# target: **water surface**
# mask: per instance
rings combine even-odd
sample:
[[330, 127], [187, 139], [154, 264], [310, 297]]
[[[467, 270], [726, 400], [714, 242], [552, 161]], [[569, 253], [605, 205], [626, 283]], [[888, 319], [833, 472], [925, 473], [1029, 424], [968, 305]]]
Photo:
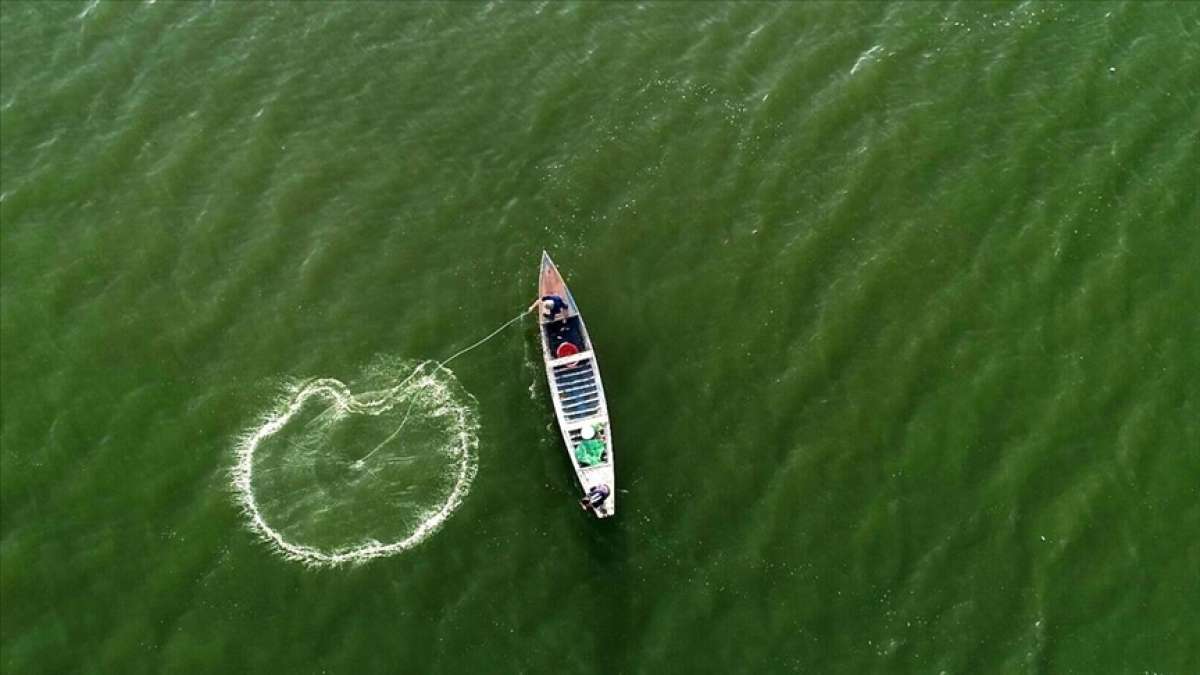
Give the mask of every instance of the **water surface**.
[[[1192, 673], [1200, 671], [1200, 499], [1200, 188], [1200, 4], [1190, 3], [186, 3], [98, 1], [0, 4], [0, 592], [3, 672], [419, 672]], [[327, 376], [350, 382], [378, 359], [441, 359], [506, 321], [532, 299], [541, 249], [554, 254], [587, 318], [610, 396], [622, 512], [613, 522], [585, 521], [553, 421], [530, 324], [512, 329], [452, 365], [479, 418], [479, 473], [465, 501], [435, 536], [403, 555], [338, 569], [310, 569], [279, 556], [249, 529], [230, 486], [236, 441], [294, 380]]]

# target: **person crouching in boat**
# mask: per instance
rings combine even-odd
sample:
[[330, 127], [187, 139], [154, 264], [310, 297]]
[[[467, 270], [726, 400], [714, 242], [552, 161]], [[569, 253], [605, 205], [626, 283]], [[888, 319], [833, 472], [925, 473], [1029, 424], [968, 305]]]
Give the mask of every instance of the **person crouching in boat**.
[[558, 295], [546, 295], [533, 303], [530, 308], [530, 311], [540, 304], [544, 318], [548, 321], [552, 321], [557, 314], [562, 314], [561, 318], [565, 320], [567, 306], [564, 300]]
[[593, 487], [589, 490], [586, 496], [580, 502], [581, 507], [586, 511], [594, 511], [599, 509], [610, 495], [611, 491], [607, 485], [602, 484]]

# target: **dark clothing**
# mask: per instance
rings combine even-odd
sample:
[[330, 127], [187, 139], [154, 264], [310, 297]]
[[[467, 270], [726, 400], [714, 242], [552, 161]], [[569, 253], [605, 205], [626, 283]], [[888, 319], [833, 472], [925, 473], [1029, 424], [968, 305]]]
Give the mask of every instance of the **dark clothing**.
[[554, 295], [548, 295], [541, 298], [543, 302], [548, 300], [552, 303], [552, 307], [547, 312], [543, 306], [543, 310], [548, 318], [552, 318], [557, 314], [566, 310], [567, 306], [564, 300], [560, 296]]
[[593, 508], [599, 507], [609, 496], [612, 493], [607, 485], [599, 485], [588, 491], [586, 499]]

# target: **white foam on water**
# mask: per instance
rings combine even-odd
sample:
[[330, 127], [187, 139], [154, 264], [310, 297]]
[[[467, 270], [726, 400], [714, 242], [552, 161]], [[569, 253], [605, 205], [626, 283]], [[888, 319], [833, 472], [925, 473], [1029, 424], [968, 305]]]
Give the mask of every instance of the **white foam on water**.
[[860, 55], [852, 67], [849, 74], [852, 76], [864, 65], [871, 62], [874, 58], [882, 49], [882, 45], [874, 45]]
[[[467, 495], [477, 471], [477, 422], [469, 405], [454, 393], [454, 375], [440, 364], [429, 361], [420, 364], [395, 386], [357, 396], [340, 380], [324, 378], [301, 383], [282, 397], [277, 406], [242, 436], [236, 446], [236, 463], [232, 471], [232, 486], [253, 530], [285, 557], [313, 566], [331, 566], [360, 562], [401, 553], [423, 542], [445, 522]], [[414, 397], [420, 394], [428, 395], [438, 404], [427, 416], [450, 418], [452, 430], [450, 444], [444, 451], [453, 461], [448, 471], [454, 471], [454, 483], [444, 500], [421, 514], [416, 525], [400, 539], [385, 542], [370, 538], [337, 548], [324, 548], [289, 539], [269, 522], [262, 512], [254, 488], [254, 462], [256, 452], [263, 443], [285, 427], [311, 398], [319, 397], [329, 402], [330, 408], [318, 418], [323, 428], [352, 414], [377, 416], [389, 411], [408, 396]], [[393, 440], [400, 433], [398, 428], [381, 446]], [[367, 456], [354, 463], [360, 470]]]
[[77, 20], [82, 20], [86, 18], [89, 14], [99, 6], [100, 0], [92, 0], [77, 17]]

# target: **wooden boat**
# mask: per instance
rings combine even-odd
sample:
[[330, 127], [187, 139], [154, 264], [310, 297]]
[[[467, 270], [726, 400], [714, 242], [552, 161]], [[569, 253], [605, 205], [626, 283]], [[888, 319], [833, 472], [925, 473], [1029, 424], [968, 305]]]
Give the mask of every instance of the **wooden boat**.
[[[568, 456], [584, 495], [580, 505], [600, 519], [615, 514], [616, 491], [612, 437], [606, 401], [593, 346], [578, 308], [564, 280], [548, 254], [544, 250], [539, 274], [539, 298], [557, 296], [565, 306], [552, 317], [539, 307], [539, 332], [548, 383], [555, 413]], [[595, 440], [602, 442], [602, 449], [596, 444]]]

